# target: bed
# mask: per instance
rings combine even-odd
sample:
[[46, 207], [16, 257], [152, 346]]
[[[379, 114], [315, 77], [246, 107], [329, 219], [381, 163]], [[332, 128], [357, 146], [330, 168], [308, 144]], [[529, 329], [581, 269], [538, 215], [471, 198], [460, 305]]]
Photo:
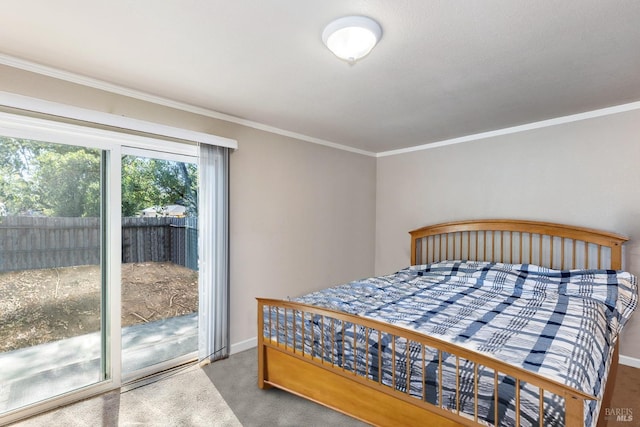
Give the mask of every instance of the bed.
[[483, 220], [443, 223], [411, 231], [411, 266], [391, 275], [365, 279], [305, 295], [295, 300], [258, 299], [258, 387], [283, 389], [375, 425], [545, 425], [587, 426], [604, 425], [604, 408], [609, 407], [618, 360], [618, 335], [637, 305], [637, 278], [622, 270], [622, 245], [628, 238], [614, 233], [545, 222], [516, 220]]

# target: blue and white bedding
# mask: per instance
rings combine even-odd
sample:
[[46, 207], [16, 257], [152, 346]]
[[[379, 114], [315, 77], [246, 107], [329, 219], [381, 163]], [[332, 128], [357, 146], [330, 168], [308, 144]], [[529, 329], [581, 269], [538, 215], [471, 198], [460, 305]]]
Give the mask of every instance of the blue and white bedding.
[[[410, 267], [391, 275], [357, 281], [305, 295], [296, 301], [386, 322], [459, 345], [553, 379], [597, 398], [602, 398], [615, 340], [637, 306], [638, 294], [636, 277], [628, 273], [610, 270], [554, 270], [527, 264], [452, 261]], [[322, 357], [349, 369], [360, 372], [377, 381], [381, 371], [383, 383], [406, 392], [408, 369], [410, 373], [409, 393], [420, 397], [424, 390], [427, 401], [461, 411], [472, 415], [474, 410], [473, 365], [462, 360], [459, 373], [460, 395], [455, 392], [455, 358], [442, 355], [443, 396], [438, 396], [438, 353], [427, 350], [424, 363], [420, 344], [384, 337], [379, 340], [376, 332], [353, 331], [353, 325], [332, 324], [331, 329], [317, 318], [306, 317], [304, 323], [311, 327], [304, 338], [306, 350], [312, 352], [323, 342]], [[515, 383], [508, 377], [500, 378], [498, 419], [495, 423], [493, 372], [480, 370], [478, 413], [490, 424], [514, 425]], [[521, 425], [538, 425], [538, 389], [521, 383]], [[562, 400], [557, 396], [545, 393], [544, 425], [563, 425]], [[599, 409], [596, 399], [585, 405], [586, 426], [595, 425]], [[382, 370], [378, 370], [378, 350], [382, 353]], [[409, 346], [410, 360], [407, 364], [405, 347]], [[295, 339], [302, 343], [301, 326]], [[336, 344], [330, 349], [326, 348], [332, 340]], [[428, 380], [423, 384], [423, 369]], [[342, 341], [342, 334], [351, 339]]]

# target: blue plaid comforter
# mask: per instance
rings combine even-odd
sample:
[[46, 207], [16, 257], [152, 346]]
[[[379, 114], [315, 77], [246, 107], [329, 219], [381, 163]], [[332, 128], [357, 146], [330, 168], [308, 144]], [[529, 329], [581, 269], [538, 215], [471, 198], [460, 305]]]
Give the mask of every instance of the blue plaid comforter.
[[[454, 261], [409, 267], [391, 275], [366, 279], [312, 293], [296, 299], [300, 302], [333, 309], [389, 323], [448, 341], [551, 378], [598, 398], [602, 397], [609, 365], [604, 362], [612, 352], [615, 340], [637, 306], [638, 294], [636, 277], [628, 273], [610, 270], [553, 270], [533, 265]], [[396, 365], [396, 388], [408, 374], [410, 387], [435, 387], [435, 384], [422, 384], [422, 370], [436, 369], [428, 364], [406, 371], [404, 362]], [[501, 384], [499, 425], [509, 425], [513, 423], [513, 384]], [[530, 405], [523, 404], [522, 423], [537, 424], [538, 392], [523, 385], [520, 399], [531, 399]], [[493, 377], [480, 381], [480, 394], [486, 398], [480, 405], [488, 423], [493, 424]], [[554, 398], [545, 399], [545, 425], [560, 425], [564, 424], [562, 411], [554, 409]], [[599, 409], [595, 399], [585, 406], [586, 426], [595, 425]], [[471, 367], [462, 365], [460, 374], [461, 390], [474, 387], [464, 381], [472, 381]], [[370, 337], [371, 342], [361, 344], [370, 346], [372, 352], [377, 351], [377, 337]], [[335, 350], [348, 357], [344, 363], [349, 365], [348, 356], [353, 353], [348, 348]], [[455, 384], [455, 370], [444, 374]], [[464, 392], [460, 404], [463, 410], [474, 411], [465, 407]], [[358, 363], [371, 363], [372, 357], [369, 361], [353, 362], [357, 369]], [[432, 362], [437, 364], [437, 353], [432, 356]], [[377, 376], [376, 369], [371, 369], [371, 377]], [[451, 393], [456, 393], [452, 387], [444, 387]], [[350, 329], [345, 327], [344, 333], [349, 335]], [[502, 396], [504, 390], [512, 396]]]

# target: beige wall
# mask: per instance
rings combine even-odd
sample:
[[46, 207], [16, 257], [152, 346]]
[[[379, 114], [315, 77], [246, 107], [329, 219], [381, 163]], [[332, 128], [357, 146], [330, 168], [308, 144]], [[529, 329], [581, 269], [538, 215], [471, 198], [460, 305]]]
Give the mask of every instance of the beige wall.
[[307, 292], [373, 274], [374, 266], [375, 204], [375, 158], [304, 142], [239, 125], [189, 113], [110, 93], [6, 67], [0, 65], [0, 90], [91, 109], [209, 133], [238, 140], [239, 149], [232, 154], [230, 162], [231, 174], [230, 204], [231, 228], [231, 343], [236, 344], [257, 336], [255, 296], [283, 297], [300, 295]]
[[232, 337], [256, 337], [256, 311], [255, 296], [284, 298], [291, 297], [373, 274], [374, 265], [375, 191], [375, 158], [293, 140], [242, 127], [231, 136], [239, 141], [240, 149], [231, 155], [231, 222], [232, 322], [231, 327]]
[[[497, 217], [526, 218], [569, 223], [619, 232], [631, 237], [625, 253], [626, 269], [640, 275], [640, 112], [636, 111], [434, 149], [376, 159], [308, 143], [234, 124], [6, 67], [0, 65], [1, 90], [237, 139], [240, 149], [231, 155], [231, 343], [238, 343], [256, 336], [255, 296], [288, 297], [364, 276], [390, 273], [409, 264], [409, 230], [426, 224], [461, 219]], [[640, 359], [640, 314], [636, 314], [622, 341], [622, 354]]]
[[[625, 249], [625, 268], [640, 275], [640, 110], [492, 138], [399, 155], [379, 158], [377, 167], [376, 226], [376, 274], [390, 273], [409, 264], [409, 230], [428, 224], [456, 220], [482, 218], [520, 218], [566, 223], [618, 232], [631, 237]], [[640, 314], [636, 313], [622, 340], [622, 354], [640, 359]]]

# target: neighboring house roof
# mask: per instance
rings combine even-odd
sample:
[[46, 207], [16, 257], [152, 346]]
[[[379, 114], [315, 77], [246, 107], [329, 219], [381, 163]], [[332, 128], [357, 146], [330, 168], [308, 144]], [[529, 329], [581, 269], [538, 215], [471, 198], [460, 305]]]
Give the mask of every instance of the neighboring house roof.
[[175, 205], [160, 206], [156, 206], [147, 208], [141, 211], [141, 216], [146, 217], [161, 217], [165, 216], [178, 217], [184, 217], [186, 214], [186, 207], [180, 205], [174, 204]]

